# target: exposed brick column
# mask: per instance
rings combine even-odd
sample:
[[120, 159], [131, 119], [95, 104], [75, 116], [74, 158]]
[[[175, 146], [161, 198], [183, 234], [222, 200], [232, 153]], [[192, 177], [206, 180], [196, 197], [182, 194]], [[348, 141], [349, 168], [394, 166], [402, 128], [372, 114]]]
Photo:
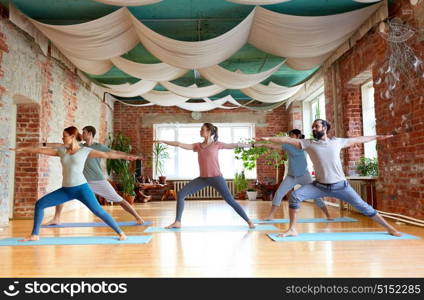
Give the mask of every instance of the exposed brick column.
[[98, 134], [100, 143], [105, 144], [107, 143], [107, 130], [108, 126], [107, 119], [107, 110], [108, 108], [106, 104], [102, 102], [101, 107], [100, 124], [99, 128], [99, 132]]
[[[28, 218], [32, 216], [35, 202], [39, 197], [40, 192], [43, 188], [43, 183], [40, 183], [40, 171], [45, 167], [42, 161], [40, 162], [38, 154], [24, 153], [16, 153], [15, 172], [15, 191], [14, 218]], [[40, 106], [37, 104], [18, 104], [17, 109], [16, 147], [27, 147], [40, 142], [41, 133], [40, 130]]]
[[50, 131], [50, 126], [49, 121], [51, 120], [52, 110], [51, 108], [53, 99], [53, 90], [50, 88], [53, 82], [52, 69], [52, 61], [48, 59], [44, 62], [40, 62], [40, 68], [42, 80], [41, 87], [41, 106], [40, 119], [41, 117], [40, 123], [41, 135], [43, 139], [47, 139]]
[[75, 114], [78, 108], [78, 100], [76, 94], [78, 88], [76, 82], [76, 75], [70, 71], [66, 71], [66, 80], [63, 91], [63, 96], [64, 106], [66, 110], [66, 117], [64, 123], [64, 127], [75, 126]]
[[303, 114], [302, 107], [302, 103], [300, 102], [294, 102], [290, 105], [289, 110], [289, 117], [288, 128], [289, 130], [294, 129], [298, 129], [302, 131], [303, 133], [303, 117], [302, 119]]
[[[360, 87], [348, 87], [343, 90], [343, 125], [345, 133], [346, 138], [353, 137], [362, 136], [363, 129], [362, 126], [362, 115], [361, 92]], [[344, 152], [344, 161], [345, 173], [349, 175], [356, 174], [356, 165], [359, 158], [363, 155], [364, 151], [363, 144], [358, 144], [348, 148]]]

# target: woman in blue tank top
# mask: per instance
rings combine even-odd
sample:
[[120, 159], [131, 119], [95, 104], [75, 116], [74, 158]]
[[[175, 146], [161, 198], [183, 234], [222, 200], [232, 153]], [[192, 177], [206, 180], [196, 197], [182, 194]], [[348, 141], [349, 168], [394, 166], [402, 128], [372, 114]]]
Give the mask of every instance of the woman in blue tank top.
[[37, 153], [52, 156], [59, 156], [61, 161], [63, 178], [62, 187], [52, 192], [47, 194], [38, 200], [35, 205], [33, 229], [31, 235], [21, 241], [34, 241], [39, 240], [39, 231], [44, 215], [44, 208], [55, 206], [71, 200], [76, 199], [80, 201], [85, 205], [98, 217], [111, 227], [119, 236], [119, 240], [123, 240], [127, 237], [112, 217], [101, 207], [89, 186], [83, 174], [84, 165], [87, 157], [96, 158], [118, 159], [135, 160], [140, 158], [133, 155], [125, 155], [117, 153], [96, 151], [88, 147], [80, 147], [78, 142], [83, 139], [77, 128], [72, 126], [67, 128], [63, 132], [63, 139], [64, 146], [57, 149], [25, 147], [13, 149], [17, 152]]

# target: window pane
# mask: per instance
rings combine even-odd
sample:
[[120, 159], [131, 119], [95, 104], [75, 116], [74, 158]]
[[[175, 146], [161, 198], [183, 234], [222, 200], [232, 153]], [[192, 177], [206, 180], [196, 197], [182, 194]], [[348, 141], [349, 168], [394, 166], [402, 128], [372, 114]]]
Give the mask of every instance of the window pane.
[[[178, 154], [176, 178], [183, 179], [191, 179], [195, 178], [199, 176], [199, 170], [197, 157], [197, 153], [191, 150], [186, 150], [178, 147], [177, 152]], [[199, 142], [200, 138], [200, 125], [191, 124], [189, 125], [180, 125], [177, 129], [177, 140], [184, 143], [191, 144]]]
[[233, 142], [232, 137], [231, 128], [227, 126], [219, 126], [219, 127], [218, 131], [219, 141], [225, 143], [231, 143]]
[[[363, 136], [372, 136], [376, 135], [375, 107], [374, 98], [374, 90], [372, 82], [368, 82], [361, 87], [362, 97], [362, 106], [363, 128]], [[368, 158], [377, 158], [376, 141], [372, 141], [364, 144], [364, 156]]]

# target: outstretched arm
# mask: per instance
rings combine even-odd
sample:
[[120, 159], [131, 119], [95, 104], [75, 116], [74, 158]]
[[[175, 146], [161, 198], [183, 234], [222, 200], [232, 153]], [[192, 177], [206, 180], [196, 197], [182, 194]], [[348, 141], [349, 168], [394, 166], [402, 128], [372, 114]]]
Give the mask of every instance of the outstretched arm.
[[348, 142], [346, 146], [347, 147], [349, 147], [355, 144], [360, 144], [368, 142], [375, 140], [382, 140], [387, 139], [393, 137], [393, 135], [379, 135], [375, 136], [359, 136], [361, 137], [347, 138]]
[[277, 144], [273, 144], [265, 143], [257, 142], [259, 143], [254, 143], [255, 147], [264, 147], [277, 150], [282, 150], [282, 149], [281, 145]]
[[57, 148], [65, 145], [62, 143], [49, 143], [45, 142], [43, 143], [38, 143], [33, 146], [36, 147], [42, 147]]
[[42, 154], [50, 156], [58, 156], [58, 153], [56, 149], [50, 148], [29, 147], [19, 147], [17, 148], [11, 148], [8, 150], [14, 151], [18, 153], [31, 153]]
[[131, 160], [131, 161], [140, 159], [142, 158], [138, 156], [125, 153], [121, 154], [121, 153], [108, 152], [104, 152], [95, 150], [91, 150], [93, 151], [90, 151], [89, 156], [91, 158], [97, 158], [114, 159], [118, 159]]
[[[107, 152], [110, 153], [125, 155], [128, 155], [128, 153], [114, 150], [111, 150]], [[143, 157], [139, 155], [135, 157], [137, 157], [137, 160], [143, 160]]]
[[281, 144], [290, 144], [294, 146], [299, 149], [301, 149], [301, 144], [299, 139], [296, 139], [285, 136], [281, 137], [266, 137], [258, 138], [258, 140], [261, 140], [270, 141], [274, 143]]
[[167, 141], [159, 140], [155, 140], [154, 143], [161, 143], [166, 144], [172, 146], [179, 147], [188, 150], [193, 150], [193, 145], [191, 144], [187, 144], [174, 141]]
[[222, 149], [227, 149], [244, 148], [248, 148], [252, 147], [252, 144], [242, 143], [222, 143]]

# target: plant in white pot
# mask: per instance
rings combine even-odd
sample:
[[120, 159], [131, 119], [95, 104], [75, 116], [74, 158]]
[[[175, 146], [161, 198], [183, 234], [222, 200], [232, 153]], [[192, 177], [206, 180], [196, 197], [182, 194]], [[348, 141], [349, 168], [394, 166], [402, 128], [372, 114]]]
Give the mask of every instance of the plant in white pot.
[[254, 188], [249, 188], [247, 191], [247, 196], [249, 201], [253, 201], [257, 200], [257, 190], [253, 189]]

